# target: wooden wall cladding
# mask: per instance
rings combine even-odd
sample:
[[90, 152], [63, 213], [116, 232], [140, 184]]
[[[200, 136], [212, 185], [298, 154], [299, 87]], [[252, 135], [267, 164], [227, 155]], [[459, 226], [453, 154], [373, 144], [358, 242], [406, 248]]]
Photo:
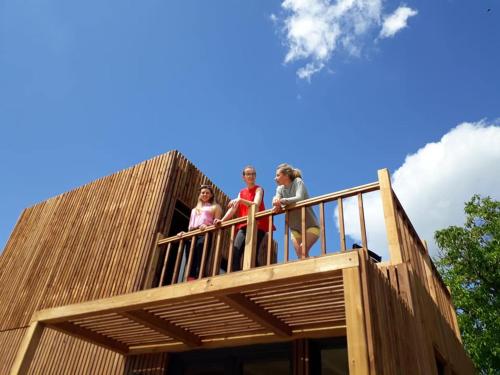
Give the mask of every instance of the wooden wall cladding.
[[366, 271], [367, 280], [365, 290], [367, 297], [365, 309], [369, 334], [373, 339], [371, 346], [371, 361], [373, 372], [377, 374], [419, 374], [423, 375], [437, 373], [437, 369], [435, 365], [435, 351], [449, 364], [451, 370], [458, 375], [468, 375], [476, 373], [473, 364], [467, 356], [450, 323], [433, 300], [422, 280], [409, 264], [405, 263], [392, 266], [386, 266], [378, 267], [370, 262], [364, 261], [362, 266]]
[[[170, 225], [175, 203], [179, 199], [191, 207], [197, 202], [199, 185], [212, 183], [196, 167], [177, 151], [171, 151], [37, 204], [23, 211], [0, 258], [0, 355], [2, 366], [9, 361], [2, 360], [13, 356], [33, 313], [38, 310], [128, 293], [142, 289], [158, 231], [166, 231]], [[83, 364], [92, 357], [110, 368], [116, 368], [117, 373], [123, 373], [125, 364], [115, 366], [115, 354], [106, 354], [93, 345], [69, 338], [62, 338], [60, 333], [53, 332], [44, 336], [32, 366], [34, 373], [115, 373], [84, 370]], [[76, 371], [40, 370], [46, 366], [60, 366], [55, 362], [62, 362], [80, 369]], [[137, 373], [150, 373], [135, 368], [143, 360], [131, 359], [125, 365]], [[153, 356], [155, 364], [150, 363], [145, 366], [159, 367], [164, 361], [162, 356]], [[79, 354], [72, 354], [60, 349], [70, 342]], [[224, 203], [228, 200], [221, 190], [214, 186], [218, 200]], [[66, 357], [51, 357], [51, 353], [66, 352]]]

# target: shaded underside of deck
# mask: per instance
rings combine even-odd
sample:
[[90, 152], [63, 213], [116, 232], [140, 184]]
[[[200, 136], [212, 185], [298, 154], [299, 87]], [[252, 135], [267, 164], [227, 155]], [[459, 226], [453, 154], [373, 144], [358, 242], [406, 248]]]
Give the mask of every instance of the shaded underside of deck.
[[342, 269], [358, 266], [357, 252], [332, 255], [278, 265], [270, 266], [173, 285], [90, 302], [66, 306], [40, 311], [34, 315], [33, 321], [124, 354], [136, 354], [163, 351], [179, 351], [197, 348], [208, 348], [290, 340], [302, 337], [329, 337], [346, 335], [346, 317]]

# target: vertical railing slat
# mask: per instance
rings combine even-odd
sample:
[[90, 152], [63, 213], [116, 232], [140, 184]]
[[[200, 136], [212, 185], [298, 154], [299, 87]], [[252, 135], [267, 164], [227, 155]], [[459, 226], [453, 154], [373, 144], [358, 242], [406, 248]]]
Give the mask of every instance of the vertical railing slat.
[[217, 232], [216, 239], [215, 252], [213, 265], [212, 276], [216, 276], [218, 274], [220, 267], [220, 257], [221, 237], [221, 229], [218, 229]]
[[306, 255], [307, 243], [307, 238], [306, 217], [306, 207], [304, 206], [302, 207], [301, 208], [301, 223], [302, 241], [301, 248], [300, 259], [305, 259]]
[[271, 256], [273, 240], [273, 220], [274, 216], [272, 214], [269, 216], [268, 225], [268, 231], [267, 236], [268, 234], [267, 253], [267, 259], [266, 264], [269, 265], [271, 264]]
[[175, 264], [174, 271], [172, 279], [172, 284], [177, 283], [179, 274], [181, 261], [184, 249], [184, 240], [182, 237], [179, 243], [179, 248], [178, 246], [177, 256]]
[[289, 210], [285, 211], [285, 224], [284, 243], [284, 263], [287, 263], [289, 260]]
[[204, 243], [203, 248], [202, 257], [200, 267], [199, 276], [198, 274], [198, 279], [201, 279], [203, 276], [206, 262], [208, 245], [208, 240], [209, 234], [207, 233], [205, 233]]
[[359, 214], [360, 226], [362, 241], [362, 247], [367, 250], [368, 250], [367, 239], [366, 230], [365, 219], [363, 201], [362, 193], [358, 193], [358, 206]]
[[169, 258], [172, 242], [168, 243], [166, 252], [160, 277], [158, 285], [158, 287], [161, 287], [162, 285], [163, 279], [165, 275], [168, 260], [168, 256]]
[[341, 251], [344, 252], [346, 251], [345, 232], [344, 222], [343, 205], [343, 201], [342, 197], [337, 198], [338, 204], [338, 211], [339, 225], [340, 237], [341, 247]]
[[184, 281], [187, 281], [189, 274], [191, 270], [193, 256], [195, 244], [197, 240], [197, 236], [192, 236], [191, 238], [191, 242], [190, 246], [188, 259], [186, 264], [184, 277]]
[[325, 223], [324, 202], [321, 202], [319, 206], [320, 208], [320, 231], [321, 251], [321, 255], [326, 255], [326, 240]]
[[227, 273], [230, 273], [232, 270], [232, 265], [234, 252], [233, 250], [235, 235], [235, 225], [232, 225], [231, 228], [230, 233], [230, 237], [228, 253], [228, 258]]

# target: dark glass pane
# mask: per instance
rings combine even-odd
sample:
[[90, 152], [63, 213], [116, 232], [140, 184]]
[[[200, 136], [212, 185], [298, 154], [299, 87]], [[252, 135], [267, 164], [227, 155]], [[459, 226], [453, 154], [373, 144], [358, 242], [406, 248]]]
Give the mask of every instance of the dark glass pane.
[[348, 368], [348, 364], [347, 349], [340, 347], [335, 347], [331, 348], [325, 348], [321, 349], [320, 353], [321, 357], [321, 375], [344, 375], [349, 373]]
[[266, 359], [247, 361], [243, 362], [242, 369], [243, 369], [242, 374], [245, 375], [260, 375], [264, 374], [281, 375], [287, 375], [291, 373], [290, 368], [290, 361], [286, 358], [281, 359]]

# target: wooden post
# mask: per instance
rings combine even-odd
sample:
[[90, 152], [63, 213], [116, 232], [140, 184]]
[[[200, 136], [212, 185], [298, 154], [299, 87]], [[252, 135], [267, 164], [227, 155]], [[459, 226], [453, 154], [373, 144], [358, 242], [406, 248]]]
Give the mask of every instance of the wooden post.
[[369, 374], [368, 352], [364, 313], [363, 306], [362, 291], [359, 272], [360, 272], [358, 267], [347, 268], [342, 270], [344, 290], [346, 321], [347, 346], [348, 352], [349, 374], [354, 375], [364, 375]]
[[244, 254], [243, 265], [243, 271], [254, 267], [255, 265], [256, 242], [257, 236], [257, 224], [255, 219], [255, 215], [257, 210], [256, 204], [253, 204], [248, 207], [247, 228], [246, 234]]
[[44, 327], [43, 323], [37, 321], [33, 321], [27, 329], [18, 351], [10, 372], [10, 375], [19, 375], [27, 373], [36, 350], [39, 341], [43, 332]]
[[386, 169], [378, 170], [378, 175], [385, 222], [391, 264], [399, 264], [404, 261], [401, 249], [401, 237], [397, 225], [395, 204], [390, 180], [389, 171]]

